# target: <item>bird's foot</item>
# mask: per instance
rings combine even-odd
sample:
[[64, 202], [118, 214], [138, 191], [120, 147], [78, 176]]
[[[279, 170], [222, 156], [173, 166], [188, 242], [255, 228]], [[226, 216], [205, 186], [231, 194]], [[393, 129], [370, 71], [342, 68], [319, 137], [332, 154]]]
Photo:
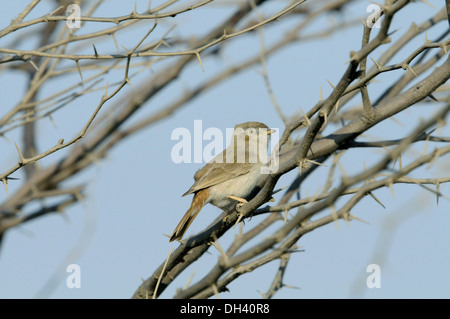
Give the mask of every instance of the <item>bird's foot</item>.
[[249, 202], [245, 199], [231, 195], [227, 197], [229, 198], [237, 201], [240, 202], [236, 204], [236, 210], [239, 215], [239, 216], [233, 228], [242, 220], [243, 216], [244, 215], [239, 212], [239, 208], [243, 206], [245, 204]]
[[227, 197], [234, 200], [235, 200], [239, 202], [236, 206], [238, 208], [242, 207], [245, 204], [249, 202], [246, 199], [230, 195], [230, 196]]

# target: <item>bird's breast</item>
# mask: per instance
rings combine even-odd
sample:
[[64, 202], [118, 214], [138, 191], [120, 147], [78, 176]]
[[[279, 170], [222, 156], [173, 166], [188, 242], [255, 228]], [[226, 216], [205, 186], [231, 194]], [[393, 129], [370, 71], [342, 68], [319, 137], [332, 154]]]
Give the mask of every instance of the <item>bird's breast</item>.
[[254, 188], [258, 183], [261, 177], [261, 166], [255, 164], [255, 167], [248, 173], [229, 180], [225, 182], [210, 187], [210, 197], [209, 202], [214, 205], [220, 208], [225, 210], [229, 210], [233, 209], [236, 204], [236, 201], [228, 198], [228, 196], [233, 196], [237, 197], [244, 198], [249, 195]]

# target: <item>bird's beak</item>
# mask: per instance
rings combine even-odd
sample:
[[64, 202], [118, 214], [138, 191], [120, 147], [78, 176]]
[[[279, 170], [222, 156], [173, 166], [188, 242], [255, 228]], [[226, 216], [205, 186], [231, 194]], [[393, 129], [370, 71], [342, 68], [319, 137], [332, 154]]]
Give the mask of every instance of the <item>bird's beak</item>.
[[274, 129], [269, 129], [271, 130], [267, 130], [267, 135], [271, 135], [273, 133], [277, 131]]

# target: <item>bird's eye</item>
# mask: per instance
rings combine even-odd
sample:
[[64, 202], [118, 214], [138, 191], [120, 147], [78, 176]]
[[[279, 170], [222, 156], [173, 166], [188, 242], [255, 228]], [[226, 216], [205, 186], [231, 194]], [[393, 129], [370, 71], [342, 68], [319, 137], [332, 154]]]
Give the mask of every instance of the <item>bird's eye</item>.
[[248, 130], [247, 128], [247, 133], [248, 135], [252, 135], [255, 134], [256, 130], [253, 128], [249, 128]]

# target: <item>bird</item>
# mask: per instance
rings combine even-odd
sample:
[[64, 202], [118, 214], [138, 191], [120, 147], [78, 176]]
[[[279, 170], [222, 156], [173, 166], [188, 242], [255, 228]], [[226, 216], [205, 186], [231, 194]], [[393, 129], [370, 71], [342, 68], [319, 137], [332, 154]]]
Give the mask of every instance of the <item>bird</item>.
[[181, 240], [186, 231], [196, 217], [204, 206], [209, 203], [227, 212], [231, 211], [238, 205], [242, 205], [247, 202], [246, 197], [250, 195], [262, 176], [262, 168], [268, 164], [268, 143], [269, 137], [275, 130], [271, 129], [266, 125], [260, 122], [251, 121], [235, 125], [229, 146], [194, 174], [194, 183], [187, 192], [182, 195], [183, 196], [194, 194], [191, 205], [176, 227], [171, 236], [169, 241]]

